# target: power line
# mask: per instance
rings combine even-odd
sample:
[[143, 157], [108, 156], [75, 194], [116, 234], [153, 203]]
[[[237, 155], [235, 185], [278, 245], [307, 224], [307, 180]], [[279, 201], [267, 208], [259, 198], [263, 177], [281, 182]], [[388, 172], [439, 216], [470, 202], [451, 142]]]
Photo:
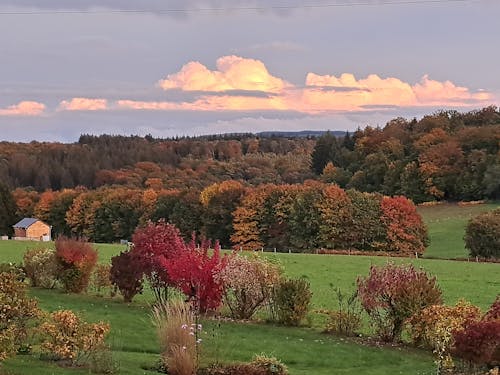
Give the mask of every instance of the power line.
[[148, 9], [104, 9], [98, 10], [94, 9], [66, 10], [50, 10], [46, 11], [42, 10], [14, 11], [0, 11], [0, 15], [47, 15], [70, 14], [137, 14], [154, 13], [158, 14], [193, 13], [213, 12], [216, 13], [220, 12], [243, 11], [264, 11], [283, 10], [306, 9], [319, 9], [343, 7], [365, 7], [399, 5], [419, 5], [436, 4], [478, 2], [482, 0], [388, 0], [386, 1], [383, 0], [374, 2], [357, 2], [341, 3], [319, 4], [282, 5], [274, 6], [231, 7], [184, 8]]

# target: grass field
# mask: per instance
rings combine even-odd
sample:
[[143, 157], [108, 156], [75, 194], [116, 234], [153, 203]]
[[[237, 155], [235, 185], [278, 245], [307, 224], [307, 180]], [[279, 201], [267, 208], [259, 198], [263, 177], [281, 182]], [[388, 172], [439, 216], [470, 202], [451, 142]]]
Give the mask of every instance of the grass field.
[[492, 203], [467, 206], [461, 206], [454, 204], [444, 204], [433, 206], [419, 206], [418, 211], [422, 216], [428, 227], [431, 243], [424, 255], [426, 258], [443, 258], [447, 259], [460, 258], [465, 258], [469, 255], [465, 248], [463, 239], [465, 232], [465, 228], [470, 218], [480, 213], [500, 207], [500, 202]]
[[[310, 313], [310, 327], [288, 328], [262, 323], [250, 323], [242, 324], [222, 322], [219, 329], [216, 319], [204, 321], [203, 348], [205, 361], [247, 361], [255, 354], [265, 353], [274, 355], [287, 364], [292, 375], [319, 374], [366, 375], [399, 374], [412, 375], [433, 373], [432, 356], [426, 352], [403, 348], [378, 348], [359, 345], [343, 339], [321, 334], [320, 318]], [[120, 374], [155, 374], [142, 368], [150, 366], [158, 359], [158, 344], [149, 314], [149, 304], [152, 300], [151, 294], [146, 292], [130, 305], [125, 304], [118, 298], [113, 299], [84, 295], [67, 295], [57, 291], [34, 289], [30, 293], [38, 299], [43, 309], [52, 310], [64, 308], [80, 312], [89, 321], [105, 320], [110, 322], [112, 329], [109, 340], [115, 359], [120, 363]], [[366, 275], [371, 264], [381, 264], [389, 260], [383, 257], [291, 254], [265, 254], [271, 257], [276, 256], [283, 265], [286, 273], [291, 276], [304, 276], [310, 281], [313, 294], [313, 308], [333, 308], [337, 305], [331, 287], [339, 287], [345, 292], [354, 290], [356, 278], [360, 275]], [[427, 259], [412, 260], [397, 258], [392, 260], [398, 263], [410, 261], [437, 277], [447, 303], [453, 303], [462, 297], [486, 310], [500, 290], [500, 264], [495, 264]], [[459, 251], [463, 252], [463, 228], [470, 215], [494, 206], [453, 207], [438, 206], [430, 208], [419, 208], [428, 224], [433, 242], [431, 256], [444, 257], [459, 256]], [[29, 356], [19, 356], [7, 361], [4, 367], [8, 374], [19, 375], [86, 374], [89, 370], [65, 369]], [[0, 262], [19, 262], [26, 248], [34, 244], [25, 242], [0, 241]], [[109, 262], [109, 258], [125, 247], [118, 245], [97, 245], [101, 262]], [[451, 242], [461, 246], [458, 252]], [[440, 230], [444, 230], [443, 237], [439, 237]]]

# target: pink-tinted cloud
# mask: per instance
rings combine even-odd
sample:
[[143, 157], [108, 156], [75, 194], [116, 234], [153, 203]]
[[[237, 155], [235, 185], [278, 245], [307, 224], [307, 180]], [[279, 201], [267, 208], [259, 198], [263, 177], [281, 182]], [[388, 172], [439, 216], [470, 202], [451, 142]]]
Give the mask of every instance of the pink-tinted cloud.
[[106, 99], [87, 98], [77, 97], [69, 100], [64, 100], [60, 102], [58, 109], [65, 111], [95, 111], [104, 110], [108, 109], [108, 103]]
[[445, 105], [451, 102], [458, 102], [459, 104], [466, 105], [474, 102], [478, 102], [492, 100], [492, 96], [490, 93], [483, 91], [472, 93], [465, 87], [456, 86], [453, 82], [447, 81], [442, 82], [430, 79], [427, 74], [422, 77], [421, 81], [413, 86], [413, 90], [419, 102], [431, 105]]
[[231, 90], [242, 90], [272, 92], [280, 92], [285, 88], [291, 85], [282, 79], [272, 76], [268, 71], [263, 62], [257, 60], [244, 58], [232, 55], [219, 58], [216, 63], [217, 70], [213, 71], [209, 69], [199, 62], [190, 62], [184, 65], [178, 73], [168, 75], [166, 79], [159, 81], [158, 85], [165, 90], [172, 89], [181, 89], [185, 91], [204, 91], [221, 92]]
[[[199, 62], [189, 62], [177, 73], [168, 75], [166, 79], [159, 81], [158, 85], [165, 90], [178, 89], [186, 92], [195, 91], [202, 96], [193, 102], [174, 105], [175, 109], [196, 110], [293, 110], [311, 114], [316, 113], [343, 111], [361, 111], [371, 107], [387, 107], [462, 106], [486, 104], [493, 99], [489, 92], [471, 92], [468, 88], [459, 86], [449, 81], [442, 82], [433, 80], [426, 75], [415, 85], [393, 77], [384, 78], [372, 73], [365, 78], [357, 79], [353, 74], [345, 73], [339, 76], [308, 73], [304, 87], [295, 86], [280, 78], [270, 74], [262, 61], [234, 56], [225, 56], [217, 59], [217, 70], [211, 70]], [[266, 97], [253, 97], [245, 95], [223, 95], [230, 91], [259, 91], [273, 94]], [[160, 106], [152, 105], [156, 108], [170, 109], [166, 102]], [[221, 95], [213, 96], [214, 91]]]
[[149, 110], [153, 111], [164, 110], [178, 110], [182, 109], [182, 104], [175, 103], [169, 102], [145, 101], [123, 100], [118, 100], [116, 103], [116, 107], [119, 109], [142, 110]]
[[9, 106], [5, 108], [0, 108], [0, 116], [38, 116], [43, 114], [45, 110], [46, 106], [44, 104], [34, 101], [22, 101], [17, 104]]

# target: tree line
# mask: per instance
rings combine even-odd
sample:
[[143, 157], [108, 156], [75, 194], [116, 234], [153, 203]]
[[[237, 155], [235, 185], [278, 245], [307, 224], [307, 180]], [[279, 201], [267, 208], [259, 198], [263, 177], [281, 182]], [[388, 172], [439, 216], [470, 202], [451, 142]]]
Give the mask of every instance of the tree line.
[[250, 250], [277, 248], [278, 251], [310, 251], [318, 248], [367, 251], [385, 251], [407, 254], [422, 253], [427, 245], [427, 231], [412, 202], [403, 197], [386, 197], [376, 193], [364, 193], [352, 189], [345, 191], [337, 185], [311, 180], [301, 184], [264, 184], [254, 188], [234, 180], [219, 182], [200, 190], [192, 189], [136, 189], [124, 187], [105, 187], [94, 190], [82, 188], [56, 191], [48, 190], [42, 193], [19, 188], [10, 193], [10, 211], [15, 210], [10, 217], [11, 225], [20, 217], [35, 217], [52, 225], [54, 236], [68, 236], [84, 238], [94, 242], [116, 242], [122, 239], [130, 239], [136, 228], [160, 220], [175, 224], [186, 240], [192, 237], [193, 233], [203, 238], [218, 239], [223, 247]]
[[0, 142], [0, 179], [11, 188], [30, 187], [37, 191], [84, 188], [93, 189], [108, 186], [121, 186], [140, 189], [202, 189], [214, 183], [232, 179], [254, 186], [267, 183], [294, 184], [313, 179], [336, 183], [343, 188], [393, 195], [404, 195], [416, 202], [439, 200], [465, 200], [498, 199], [500, 195], [500, 113], [497, 107], [492, 106], [465, 113], [453, 111], [440, 111], [417, 120], [393, 119], [382, 128], [367, 127], [351, 133], [327, 133], [317, 138], [309, 136], [301, 137], [289, 135], [262, 136], [250, 134], [233, 134], [188, 138], [156, 139], [149, 135], [145, 137], [134, 136], [82, 135], [78, 142], [70, 144], [33, 142], [29, 143]]
[[11, 188], [22, 187], [31, 187], [37, 191], [71, 189], [81, 186], [92, 189], [108, 185], [119, 185], [137, 188], [143, 188], [160, 185], [166, 188], [204, 187], [212, 183], [228, 179], [240, 179], [254, 185], [266, 182], [297, 183], [313, 176], [309, 166], [310, 156], [315, 140], [306, 138], [261, 137], [243, 134], [239, 135], [198, 138], [158, 139], [151, 137], [100, 135], [102, 136], [82, 135], [77, 143], [70, 144], [33, 142], [29, 143], [0, 142], [0, 179]]

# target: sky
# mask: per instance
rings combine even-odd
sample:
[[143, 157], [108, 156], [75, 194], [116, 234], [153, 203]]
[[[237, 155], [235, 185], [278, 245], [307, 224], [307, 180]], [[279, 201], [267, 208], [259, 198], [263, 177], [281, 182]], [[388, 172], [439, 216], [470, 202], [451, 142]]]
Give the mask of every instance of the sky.
[[157, 137], [285, 130], [353, 130], [367, 126], [381, 126], [394, 117], [417, 118], [441, 109], [466, 111], [500, 103], [500, 21], [500, 0], [490, 0], [140, 0], [0, 0], [0, 140], [28, 142], [33, 140], [75, 142], [81, 134], [153, 135]]

